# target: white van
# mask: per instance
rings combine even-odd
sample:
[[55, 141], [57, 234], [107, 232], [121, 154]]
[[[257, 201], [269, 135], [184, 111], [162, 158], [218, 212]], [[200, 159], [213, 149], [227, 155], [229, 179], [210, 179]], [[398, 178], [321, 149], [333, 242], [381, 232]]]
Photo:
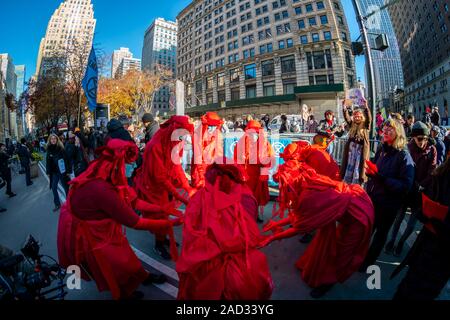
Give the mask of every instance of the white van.
[[[281, 126], [282, 121], [281, 120], [281, 115], [274, 117], [269, 123], [269, 128], [271, 131], [271, 133], [278, 133]], [[300, 115], [286, 115], [288, 122], [288, 123], [291, 127], [291, 134], [293, 130], [295, 125], [296, 124], [301, 124], [302, 120], [302, 116]]]

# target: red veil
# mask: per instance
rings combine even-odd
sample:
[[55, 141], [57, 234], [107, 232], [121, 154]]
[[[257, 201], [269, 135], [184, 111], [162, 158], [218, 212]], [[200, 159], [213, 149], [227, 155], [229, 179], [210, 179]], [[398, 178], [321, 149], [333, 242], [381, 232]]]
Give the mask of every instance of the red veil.
[[[213, 160], [217, 157], [223, 157], [223, 148], [221, 138], [221, 129], [224, 122], [215, 112], [208, 112], [201, 117], [201, 128], [200, 132], [195, 132], [193, 139], [193, 155], [191, 167], [192, 186], [197, 189], [202, 188], [205, 184], [205, 177], [204, 177], [208, 163], [204, 162], [208, 159]], [[211, 135], [207, 133], [208, 126], [216, 126], [217, 128], [215, 134]], [[219, 137], [219, 141], [215, 140]]]
[[205, 187], [201, 189], [194, 195], [186, 209], [182, 252], [176, 266], [180, 279], [178, 299], [243, 300], [269, 299], [273, 289], [273, 285], [266, 258], [256, 247], [262, 238], [256, 222], [257, 210], [257, 203], [251, 192], [245, 184], [245, 173], [236, 165], [223, 165], [213, 164], [207, 168]]
[[90, 181], [98, 179], [107, 181], [117, 189], [120, 198], [129, 204], [136, 198], [135, 192], [128, 187], [125, 172], [125, 162], [131, 163], [137, 159], [138, 149], [134, 143], [112, 138], [106, 146], [97, 149], [100, 157], [91, 163], [88, 169], [78, 177], [70, 182], [71, 186], [66, 202], [61, 209], [59, 221], [57, 241], [58, 247], [59, 262], [64, 268], [73, 265], [81, 265], [85, 268], [82, 275], [84, 279], [89, 280], [86, 270], [93, 277], [100, 291], [110, 290], [114, 299], [130, 295], [148, 275], [132, 250], [122, 230], [122, 225], [110, 217], [100, 220], [83, 220], [74, 215], [72, 209], [74, 205], [71, 201], [72, 195], [82, 186]]
[[182, 167], [180, 163], [174, 163], [172, 159], [172, 155], [181, 159], [182, 149], [176, 151], [182, 141], [175, 137], [178, 129], [181, 136], [183, 133], [192, 135], [193, 131], [193, 124], [191, 124], [187, 116], [173, 116], [161, 125], [159, 130], [147, 144], [145, 149], [143, 162], [142, 166], [138, 169], [134, 182], [136, 190], [140, 198], [150, 203], [162, 205], [166, 204], [170, 202], [170, 195], [183, 202], [187, 203], [187, 199], [183, 197], [178, 193], [177, 189], [181, 188], [187, 191], [191, 190], [190, 186]]
[[[301, 270], [302, 277], [307, 284], [312, 287], [344, 281], [359, 268], [368, 250], [374, 218], [374, 211], [372, 203], [366, 192], [358, 185], [351, 185], [333, 180], [326, 176], [318, 174], [312, 167], [301, 161], [301, 154], [294, 143], [286, 148], [282, 156], [286, 162], [280, 166], [274, 178], [280, 182], [280, 210], [273, 214], [278, 214], [282, 217], [285, 210], [289, 212], [288, 218], [277, 222], [271, 222], [264, 228], [275, 232], [271, 240], [284, 238], [300, 233], [308, 233], [314, 230], [319, 230], [303, 255], [295, 265]], [[289, 229], [283, 231], [282, 226], [287, 224], [291, 225]]]

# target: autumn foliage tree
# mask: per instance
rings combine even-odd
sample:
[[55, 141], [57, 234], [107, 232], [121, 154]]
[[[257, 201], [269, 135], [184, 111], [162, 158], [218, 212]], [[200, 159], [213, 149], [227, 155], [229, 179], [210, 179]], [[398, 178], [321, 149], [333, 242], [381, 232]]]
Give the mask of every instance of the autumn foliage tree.
[[159, 67], [157, 72], [152, 72], [135, 70], [131, 70], [125, 74], [122, 78], [117, 79], [101, 78], [99, 84], [98, 101], [102, 103], [109, 104], [111, 109], [111, 116], [125, 115], [130, 116], [136, 113], [140, 115], [144, 113], [152, 111], [152, 102], [154, 97], [154, 93], [164, 86], [170, 86], [173, 81], [171, 72], [163, 67]]

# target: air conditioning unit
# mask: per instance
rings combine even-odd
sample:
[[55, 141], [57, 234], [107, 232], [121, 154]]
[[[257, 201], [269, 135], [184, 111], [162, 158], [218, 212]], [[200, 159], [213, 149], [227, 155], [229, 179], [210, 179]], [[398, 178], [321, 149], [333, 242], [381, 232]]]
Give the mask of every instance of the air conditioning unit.
[[375, 43], [376, 47], [375, 50], [383, 51], [389, 48], [389, 42], [386, 34], [379, 34], [375, 39]]

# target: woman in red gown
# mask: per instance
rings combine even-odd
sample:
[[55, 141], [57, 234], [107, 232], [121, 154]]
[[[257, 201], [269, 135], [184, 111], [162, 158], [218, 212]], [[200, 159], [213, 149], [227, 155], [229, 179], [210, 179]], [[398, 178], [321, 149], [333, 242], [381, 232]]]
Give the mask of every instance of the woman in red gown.
[[[193, 132], [193, 125], [187, 116], [173, 116], [168, 120], [162, 124], [157, 132], [147, 144], [145, 148], [142, 165], [137, 171], [134, 181], [134, 187], [140, 199], [152, 204], [164, 206], [171, 206], [175, 208], [176, 202], [188, 203], [188, 197], [184, 196], [179, 193], [178, 189], [183, 189], [191, 196], [195, 193], [195, 189], [191, 188], [180, 162], [183, 149], [184, 140], [187, 136], [191, 136]], [[163, 257], [168, 260], [172, 258], [176, 260], [178, 252], [174, 249], [175, 243], [173, 236], [170, 242], [171, 248], [170, 255], [165, 248], [166, 241], [166, 233], [155, 233], [155, 251]], [[144, 217], [156, 219], [165, 218], [164, 212], [155, 213], [155, 212], [143, 210], [142, 213]]]
[[259, 122], [254, 120], [250, 120], [247, 125], [244, 136], [236, 144], [234, 152], [234, 158], [237, 163], [244, 166], [244, 169], [248, 178], [246, 183], [257, 200], [260, 211], [257, 218], [258, 222], [262, 222], [262, 214], [264, 210], [264, 206], [269, 202], [270, 198], [268, 183], [269, 171], [274, 165], [275, 163], [274, 153], [272, 147], [265, 137], [264, 131]]
[[245, 184], [245, 173], [238, 165], [214, 164], [209, 166], [206, 173], [205, 186], [194, 195], [186, 209], [182, 252], [176, 266], [180, 278], [178, 299], [186, 300], [256, 300], [269, 299], [273, 289], [272, 281], [266, 258], [256, 247], [262, 239], [261, 235], [255, 220], [257, 215], [257, 203], [251, 191]]
[[207, 166], [213, 162], [216, 157], [223, 157], [223, 147], [221, 130], [224, 122], [216, 112], [208, 112], [203, 116], [201, 118], [201, 127], [195, 131], [193, 142], [193, 155], [191, 168], [191, 177], [192, 179], [191, 184], [194, 188], [199, 189], [205, 185], [205, 174]]
[[[261, 246], [265, 246], [275, 240], [291, 237], [297, 234], [306, 233], [317, 230], [315, 237], [295, 266], [300, 269], [302, 278], [309, 286], [314, 288], [311, 292], [312, 297], [318, 298], [323, 295], [337, 282], [343, 282], [358, 270], [364, 259], [368, 249], [374, 217], [374, 211], [372, 203], [365, 191], [358, 185], [351, 185], [333, 180], [326, 176], [318, 174], [312, 167], [301, 161], [297, 144], [290, 144], [285, 150], [282, 157], [285, 161], [274, 177], [280, 183], [280, 209], [278, 213], [282, 219], [276, 222], [271, 220], [264, 228], [264, 232], [271, 231], [275, 233], [262, 241]], [[288, 209], [288, 217], [284, 219], [284, 213]]]
[[[88, 169], [70, 183], [71, 187], [66, 201], [61, 210], [58, 229], [58, 245], [59, 263], [66, 268], [71, 265], [77, 265], [82, 267], [82, 275], [85, 280], [94, 279], [100, 291], [110, 290], [114, 299], [142, 297], [142, 293], [134, 292], [141, 283], [147, 284], [154, 282], [160, 283], [165, 281], [164, 277], [149, 274], [142, 266], [129, 244], [124, 232], [123, 226], [141, 230], [148, 230], [153, 232], [170, 233], [174, 224], [178, 224], [179, 220], [174, 221], [167, 219], [170, 214], [180, 214], [168, 207], [163, 207], [149, 204], [137, 198], [136, 193], [128, 186], [125, 171], [125, 164], [135, 161], [138, 155], [138, 148], [134, 143], [117, 139], [111, 139], [106, 146], [98, 149], [99, 158], [91, 163]], [[134, 212], [133, 208], [155, 212], [166, 211], [165, 219], [155, 220], [141, 218]]]

